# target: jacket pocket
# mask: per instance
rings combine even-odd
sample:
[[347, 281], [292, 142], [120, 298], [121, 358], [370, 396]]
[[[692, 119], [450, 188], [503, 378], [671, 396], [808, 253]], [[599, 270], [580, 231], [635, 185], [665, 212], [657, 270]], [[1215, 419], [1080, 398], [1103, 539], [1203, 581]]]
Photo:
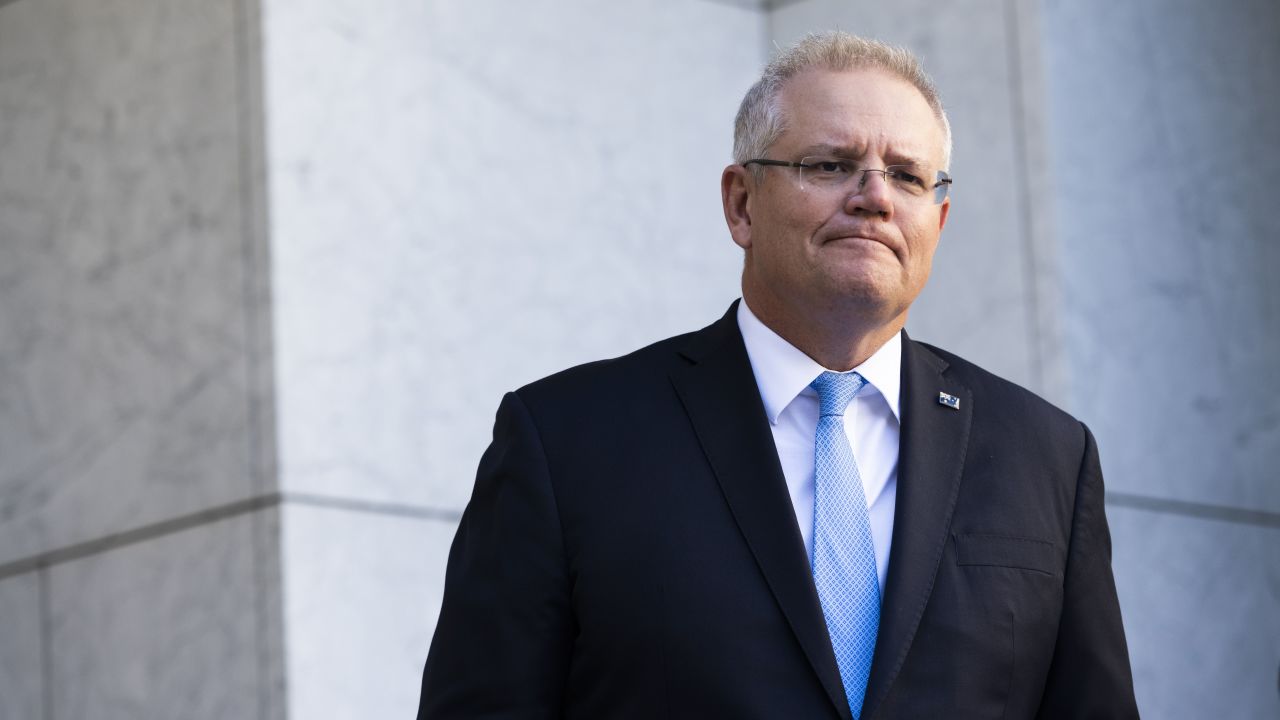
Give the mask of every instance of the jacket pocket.
[[1052, 542], [1043, 539], [980, 533], [954, 534], [957, 564], [963, 566], [987, 566], [1011, 568], [1038, 572], [1059, 576], [1062, 572], [1062, 554]]

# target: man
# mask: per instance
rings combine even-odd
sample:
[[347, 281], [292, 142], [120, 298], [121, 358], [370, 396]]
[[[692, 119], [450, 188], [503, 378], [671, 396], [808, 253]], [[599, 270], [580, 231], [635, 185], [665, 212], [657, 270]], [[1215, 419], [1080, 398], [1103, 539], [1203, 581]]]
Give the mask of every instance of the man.
[[1035, 396], [948, 353], [910, 340], [902, 330], [911, 304], [924, 286], [948, 211], [949, 126], [932, 84], [907, 52], [835, 32], [809, 38], [774, 60], [744, 100], [735, 128], [735, 162], [722, 173], [723, 208], [733, 240], [745, 250], [741, 300], [713, 325], [616, 359], [574, 368], [506, 395], [451, 553], [441, 615], [424, 674], [420, 718], [480, 717], [665, 718], [1104, 718], [1137, 716], [1112, 572], [1101, 476], [1093, 438], [1080, 423]]

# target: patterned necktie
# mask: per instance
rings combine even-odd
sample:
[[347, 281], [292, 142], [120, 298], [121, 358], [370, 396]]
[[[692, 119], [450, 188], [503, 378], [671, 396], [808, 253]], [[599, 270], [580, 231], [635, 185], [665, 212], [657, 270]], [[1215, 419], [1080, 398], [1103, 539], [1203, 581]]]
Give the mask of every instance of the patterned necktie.
[[844, 410], [866, 381], [858, 374], [825, 372], [811, 383], [820, 399], [820, 412], [815, 441], [815, 477], [813, 547], [811, 558], [812, 572], [848, 702], [855, 720], [859, 717], [871, 666], [879, 623], [880, 594], [866, 498], [857, 466], [843, 424]]

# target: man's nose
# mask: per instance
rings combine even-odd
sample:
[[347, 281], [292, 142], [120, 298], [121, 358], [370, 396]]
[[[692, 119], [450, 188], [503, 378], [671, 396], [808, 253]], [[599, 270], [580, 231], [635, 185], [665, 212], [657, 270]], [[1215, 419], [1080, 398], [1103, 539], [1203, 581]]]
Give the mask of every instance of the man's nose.
[[867, 168], [861, 171], [861, 175], [846, 200], [846, 211], [851, 214], [872, 213], [887, 217], [893, 212], [892, 194], [883, 170]]

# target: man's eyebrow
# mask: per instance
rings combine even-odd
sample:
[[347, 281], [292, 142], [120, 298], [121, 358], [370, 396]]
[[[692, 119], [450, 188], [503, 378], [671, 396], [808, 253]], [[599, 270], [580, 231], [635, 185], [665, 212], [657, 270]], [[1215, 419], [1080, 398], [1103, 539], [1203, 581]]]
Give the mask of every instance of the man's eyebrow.
[[920, 158], [909, 154], [896, 152], [888, 155], [885, 159], [887, 165], [905, 165], [917, 168], [927, 168], [930, 164]]
[[801, 151], [802, 156], [812, 156], [819, 155], [830, 156], [853, 159], [860, 159], [865, 153], [864, 149], [848, 146], [839, 146], [823, 143], [809, 146], [805, 148]]
[[[820, 143], [805, 147], [800, 151], [801, 157], [818, 156], [829, 156], [856, 160], [860, 160], [865, 156], [866, 152], [864, 148], [849, 146], [842, 146], [825, 143]], [[890, 152], [885, 159], [886, 165], [905, 165], [917, 168], [929, 168], [929, 163], [916, 156], [900, 152]]]

